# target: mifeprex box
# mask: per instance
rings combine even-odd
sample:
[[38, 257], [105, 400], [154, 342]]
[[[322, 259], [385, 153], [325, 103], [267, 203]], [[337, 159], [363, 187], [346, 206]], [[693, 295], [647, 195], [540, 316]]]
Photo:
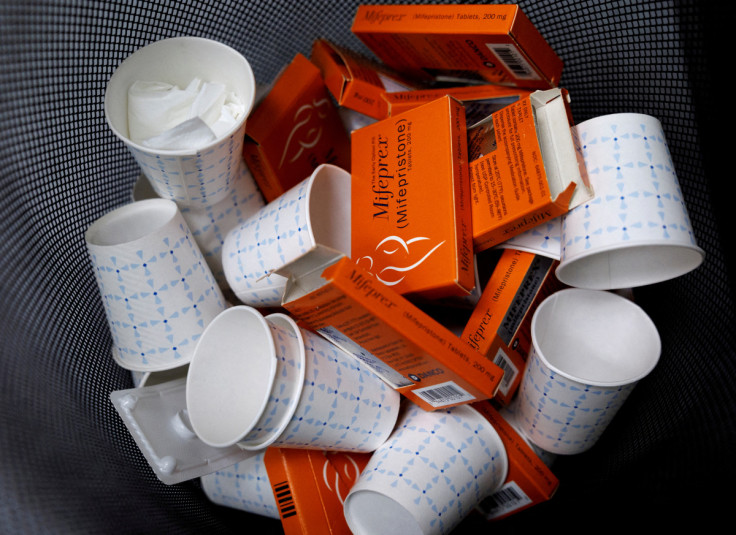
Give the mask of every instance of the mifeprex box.
[[492, 398], [496, 393], [503, 374], [500, 368], [399, 294], [379, 281], [350, 258], [324, 248], [285, 267], [278, 273], [289, 277], [281, 305], [301, 324], [319, 333], [366, 365], [389, 385], [427, 411]]
[[467, 162], [467, 135], [463, 105], [454, 99], [444, 96], [436, 100], [354, 131], [351, 136], [352, 182], [352, 258], [373, 274], [375, 278], [405, 296], [433, 299], [451, 296], [468, 296], [475, 286], [470, 201]]
[[324, 39], [318, 39], [313, 43], [311, 57], [312, 62], [321, 70], [326, 86], [339, 105], [375, 119], [382, 119], [388, 116], [388, 106], [382, 95], [388, 92], [403, 91], [419, 87], [417, 81], [412, 81], [381, 64], [329, 41]]
[[387, 65], [414, 78], [485, 81], [498, 84], [535, 89], [544, 89], [557, 86], [562, 72], [563, 62], [516, 4], [493, 5], [363, 5], [358, 8], [351, 30]]
[[350, 141], [337, 110], [327, 91], [318, 68], [303, 55], [297, 54], [290, 64], [281, 72], [268, 92], [247, 119], [243, 156], [266, 201], [270, 202], [311, 174], [315, 168], [324, 163], [333, 164], [346, 170], [350, 170]]
[[421, 89], [383, 93], [382, 98], [388, 103], [388, 116], [394, 116], [447, 95], [456, 99], [462, 103], [465, 110], [466, 124], [469, 128], [479, 121], [487, 118], [490, 114], [531, 94], [532, 90], [492, 84], [483, 84], [481, 85], [466, 85], [441, 88]]
[[345, 498], [372, 454], [349, 452], [327, 452], [309, 449], [295, 449], [271, 447], [267, 449], [264, 458], [264, 463], [274, 496], [285, 535], [349, 535], [350, 531], [344, 518], [343, 505]]
[[542, 296], [549, 294], [544, 288], [558, 288], [554, 270], [559, 262], [547, 257], [513, 249], [505, 249], [501, 254], [475, 308], [471, 314], [461, 336], [468, 344], [499, 366], [505, 373], [498, 392], [494, 399], [502, 405], [510, 403], [519, 385], [531, 343], [526, 326]]

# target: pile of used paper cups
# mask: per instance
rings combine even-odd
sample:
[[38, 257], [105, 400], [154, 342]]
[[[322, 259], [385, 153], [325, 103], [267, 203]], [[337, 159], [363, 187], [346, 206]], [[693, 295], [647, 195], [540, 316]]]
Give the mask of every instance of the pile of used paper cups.
[[546, 296], [530, 317], [531, 346], [515, 398], [504, 406], [480, 398], [427, 410], [402, 394], [347, 348], [281, 308], [290, 272], [283, 267], [306, 262], [302, 272], [320, 278], [323, 257], [314, 251], [351, 255], [351, 172], [328, 162], [315, 162], [314, 171], [275, 199], [266, 202], [243, 156], [246, 120], [256, 104], [256, 83], [247, 60], [227, 46], [203, 38], [181, 37], [157, 41], [136, 51], [117, 68], [105, 94], [105, 113], [111, 129], [127, 146], [143, 172], [130, 202], [100, 217], [84, 235], [112, 336], [112, 359], [133, 374], [135, 388], [112, 393], [110, 398], [159, 479], [170, 485], [200, 477], [206, 495], [218, 504], [290, 522], [315, 500], [322, 500], [321, 511], [332, 511], [324, 524], [362, 534], [448, 533], [498, 491], [522, 487], [525, 476], [518, 459], [522, 447], [549, 469], [556, 454], [579, 454], [594, 445], [636, 384], [656, 367], [662, 346], [655, 325], [625, 290], [681, 276], [702, 263], [703, 252], [697, 247], [659, 120], [635, 113], [598, 117], [575, 126], [594, 197], [564, 214], [498, 245], [559, 261], [555, 275], [565, 287]]

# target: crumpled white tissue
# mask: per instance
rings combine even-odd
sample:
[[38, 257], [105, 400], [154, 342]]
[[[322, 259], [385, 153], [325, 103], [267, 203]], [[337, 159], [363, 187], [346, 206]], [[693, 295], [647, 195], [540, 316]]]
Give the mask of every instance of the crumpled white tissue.
[[225, 85], [214, 82], [204, 82], [196, 77], [184, 89], [168, 83], [155, 81], [135, 81], [128, 90], [128, 133], [131, 141], [150, 148], [175, 150], [200, 148], [226, 134], [245, 112], [245, 107], [235, 94], [227, 91]]

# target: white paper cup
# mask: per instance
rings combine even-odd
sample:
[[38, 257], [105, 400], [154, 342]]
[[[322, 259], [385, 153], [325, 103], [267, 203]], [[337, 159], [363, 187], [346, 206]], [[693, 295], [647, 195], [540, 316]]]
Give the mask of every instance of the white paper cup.
[[618, 289], [653, 284], [683, 275], [698, 267], [704, 259], [704, 252], [697, 245], [660, 122], [652, 116], [628, 113], [602, 116], [582, 123], [576, 126], [585, 163], [596, 197], [562, 216], [562, 241], [561, 262], [556, 271], [557, 277], [568, 286], [592, 289]]
[[[175, 37], [157, 41], [139, 49], [124, 60], [116, 70], [108, 83], [104, 100], [105, 116], [111, 129], [127, 146], [159, 196], [175, 201], [181, 205], [204, 206], [218, 202], [230, 194], [232, 182], [240, 171], [246, 119], [254, 103], [256, 84], [249, 62], [237, 51], [219, 42], [197, 37]], [[214, 141], [196, 150], [176, 150], [152, 149], [134, 142], [128, 136], [128, 90], [135, 81], [155, 81], [185, 87], [195, 78], [224, 84], [245, 106], [244, 112], [230, 130]]]
[[508, 471], [508, 458], [500, 437], [490, 423], [472, 407], [465, 405], [432, 412], [425, 411], [410, 402], [406, 402], [395, 430], [391, 436], [372, 456], [344, 503], [345, 518], [354, 535], [397, 533], [405, 535], [447, 534], [487, 496], [496, 491], [505, 481]]
[[259, 420], [254, 427], [243, 439], [238, 442], [238, 446], [246, 450], [261, 450], [275, 442], [289, 423], [299, 403], [304, 384], [305, 370], [305, 355], [304, 340], [300, 330], [294, 320], [284, 314], [277, 313], [266, 316], [274, 340], [277, 362], [277, 368], [274, 383], [265, 408]]
[[268, 475], [263, 460], [264, 452], [254, 452], [252, 456], [228, 468], [201, 477], [202, 488], [209, 500], [216, 504], [258, 515], [278, 519], [279, 512]]
[[656, 365], [660, 356], [661, 342], [655, 324], [637, 304], [612, 292], [572, 288], [554, 293], [542, 302], [532, 318], [532, 346], [518, 394], [518, 424], [528, 439], [544, 450], [557, 454], [577, 454], [585, 451], [595, 444], [639, 380], [647, 376]]
[[519, 250], [551, 258], [554, 260], [560, 260], [561, 256], [561, 232], [562, 220], [560, 216], [528, 230], [496, 246], [498, 248], [507, 248]]
[[350, 192], [351, 181], [350, 174], [336, 166], [324, 164], [316, 168], [312, 175], [266, 205], [254, 215], [230, 231], [225, 239], [222, 250], [223, 267], [227, 282], [234, 293], [244, 304], [256, 307], [279, 307], [287, 278], [271, 273], [288, 263], [309, 253], [318, 245], [323, 245], [344, 253], [349, 256], [351, 251], [350, 244], [351, 223], [350, 210], [351, 197]]
[[304, 384], [299, 403], [289, 423], [283, 432], [272, 444], [277, 447], [343, 451], [372, 452], [385, 442], [393, 430], [399, 413], [400, 395], [370, 371], [367, 367], [327, 340], [309, 330], [301, 329], [306, 353]]
[[113, 340], [113, 355], [117, 363], [127, 369], [141, 372], [166, 370], [184, 365], [190, 361], [197, 341], [209, 322], [225, 309], [227, 303], [175, 203], [165, 199], [154, 199], [129, 204], [105, 214], [88, 228], [85, 239], [103, 301]]
[[[250, 171], [246, 165], [242, 165], [240, 173], [233, 183], [231, 193], [222, 200], [212, 205], [204, 207], [182, 206], [180, 210], [205, 258], [218, 283], [223, 290], [228, 287], [222, 264], [222, 246], [228, 232], [256, 213], [264, 206], [265, 202]], [[141, 175], [135, 184], [132, 194], [133, 201], [148, 198], [159, 198], [155, 191], [150, 186], [150, 182], [145, 175]]]
[[244, 438], [257, 424], [266, 409], [275, 379], [278, 364], [271, 328], [261, 313], [250, 307], [234, 306], [221, 313], [210, 323], [197, 344], [188, 372], [186, 398], [190, 421], [195, 434], [206, 444], [216, 447], [227, 447], [235, 444]]

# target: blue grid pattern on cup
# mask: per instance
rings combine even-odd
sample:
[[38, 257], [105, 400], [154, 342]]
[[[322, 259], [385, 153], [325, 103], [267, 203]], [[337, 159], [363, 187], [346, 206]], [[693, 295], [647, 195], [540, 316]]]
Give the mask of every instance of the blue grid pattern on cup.
[[[622, 242], [648, 241], [653, 239], [669, 241], [674, 245], [696, 245], [690, 221], [666, 141], [659, 122], [654, 119], [656, 126], [622, 115], [619, 120], [610, 123], [593, 120], [578, 126], [581, 150], [590, 178], [601, 184], [614, 183], [613, 193], [599, 194], [592, 200], [576, 207], [563, 217], [562, 234], [562, 254], [569, 258], [593, 247], [602, 247]], [[601, 215], [610, 212], [617, 214], [612, 220]]]
[[399, 402], [398, 394], [367, 368], [337, 347], [315, 334], [302, 329], [305, 346], [306, 360], [304, 387], [299, 404], [287, 427], [274, 445], [298, 448], [314, 448], [327, 450], [371, 452], [386, 440], [392, 431]]
[[[163, 198], [173, 200], [180, 204], [203, 207], [218, 202], [231, 190], [232, 184], [238, 174], [242, 157], [242, 131], [238, 130], [213, 147], [197, 152], [191, 156], [163, 156], [127, 145], [143, 172], [149, 179], [154, 190]], [[208, 156], [221, 151], [225, 155], [215, 162], [205, 163]]]
[[285, 281], [284, 277], [272, 275], [271, 271], [280, 267], [310, 250], [312, 246], [308, 227], [306, 198], [309, 181], [305, 180], [261, 209], [254, 215], [231, 231], [227, 238], [232, 244], [225, 253], [228, 258], [222, 260], [234, 263], [235, 269], [229, 279], [232, 289], [244, 303], [256, 306], [279, 306]]
[[[488, 483], [500, 485], [503, 469], [498, 460], [504, 457], [502, 442], [483, 435], [483, 426], [464, 419], [456, 408], [425, 413], [420, 407], [410, 403], [390, 438], [374, 454], [361, 476], [367, 482], [374, 482], [371, 488], [381, 487], [397, 489], [427, 515], [417, 521], [429, 526], [433, 533], [448, 533], [494, 488], [489, 488]], [[457, 465], [462, 466], [463, 475], [455, 481], [452, 476]], [[441, 498], [448, 488], [453, 494], [449, 501]], [[402, 447], [401, 442], [415, 444], [413, 448]], [[408, 441], [402, 437], [407, 434], [416, 435]], [[426, 422], [428, 415], [433, 419], [430, 426]]]
[[240, 171], [232, 186], [232, 190], [226, 198], [219, 202], [203, 207], [181, 206], [180, 210], [218, 283], [224, 287], [227, 283], [222, 267], [222, 246], [227, 235], [232, 229], [241, 224], [260, 210], [265, 204], [262, 196], [250, 172], [245, 163], [241, 161]]
[[541, 224], [507, 241], [508, 246], [516, 244], [529, 247], [538, 250], [549, 252], [559, 258], [559, 252], [561, 249], [561, 222], [559, 218]]
[[279, 514], [271, 486], [263, 460], [264, 453], [258, 453], [253, 457], [227, 468], [202, 477], [202, 482], [209, 499], [217, 504], [272, 518], [279, 518]]
[[554, 453], [566, 453], [583, 451], [594, 444], [604, 431], [635, 385], [635, 383], [613, 387], [597, 387], [570, 380], [545, 366], [537, 356], [531, 354], [519, 393], [520, 410], [518, 417], [524, 422], [524, 431], [531, 441], [547, 451]]
[[142, 366], [168, 364], [186, 360], [183, 356], [189, 357], [207, 322], [224, 308], [224, 299], [186, 225], [180, 222], [181, 237], [173, 240], [167, 236], [152, 247], [129, 252], [121, 251], [109, 257], [91, 253], [95, 274], [108, 318], [113, 341], [120, 361]]
[[299, 372], [302, 367], [302, 363], [290, 349], [295, 344], [301, 344], [295, 332], [288, 330], [282, 329], [268, 324], [274, 336], [274, 340], [278, 362], [277, 375], [274, 388], [271, 392], [267, 404], [267, 411], [261, 417], [257, 426], [242, 440], [259, 442], [270, 436], [283, 422], [294, 399], [295, 390], [293, 383], [299, 380]]

